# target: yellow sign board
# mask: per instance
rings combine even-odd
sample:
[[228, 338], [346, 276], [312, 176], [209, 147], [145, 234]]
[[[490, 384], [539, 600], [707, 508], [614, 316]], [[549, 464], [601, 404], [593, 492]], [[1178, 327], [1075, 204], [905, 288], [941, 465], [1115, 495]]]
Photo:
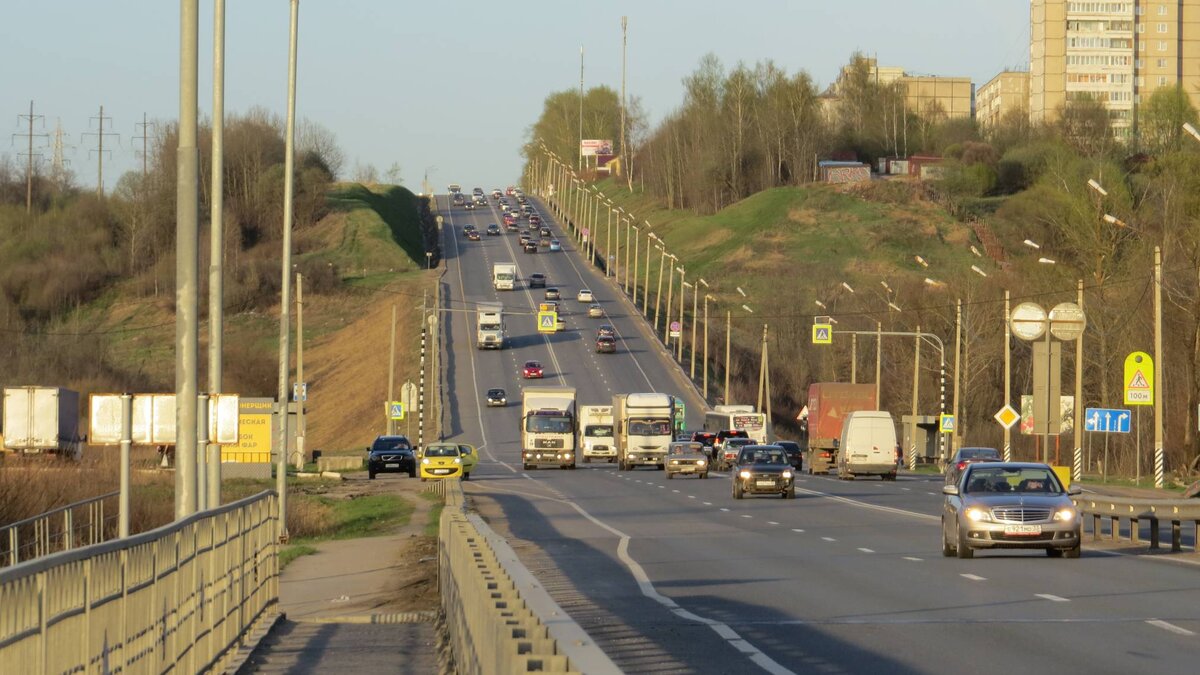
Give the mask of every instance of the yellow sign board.
[[1154, 365], [1152, 357], [1144, 352], [1133, 352], [1125, 359], [1123, 383], [1124, 401], [1125, 405], [1154, 405]]
[[405, 419], [405, 406], [403, 402], [397, 401], [393, 401], [387, 404], [387, 411], [389, 419], [398, 421]]
[[557, 313], [553, 311], [539, 311], [537, 315], [538, 327], [538, 332], [549, 333], [557, 332]]
[[832, 344], [832, 324], [814, 324], [812, 331], [812, 344]]
[[274, 400], [270, 398], [240, 398], [239, 403], [239, 427], [238, 432], [239, 440], [237, 444], [221, 446], [221, 458], [223, 462], [252, 463], [271, 463]]

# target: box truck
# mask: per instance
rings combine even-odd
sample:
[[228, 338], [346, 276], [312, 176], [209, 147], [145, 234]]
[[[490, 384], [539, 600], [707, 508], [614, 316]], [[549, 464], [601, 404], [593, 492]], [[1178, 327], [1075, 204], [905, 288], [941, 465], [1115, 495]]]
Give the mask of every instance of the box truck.
[[565, 469], [575, 469], [576, 437], [576, 391], [574, 387], [528, 386], [523, 389], [523, 401], [521, 430], [523, 467], [527, 470], [543, 466], [555, 466]]
[[663, 469], [669, 444], [673, 441], [674, 400], [672, 396], [664, 393], [632, 393], [614, 395], [613, 402], [614, 436], [616, 443], [618, 465], [620, 470], [631, 470], [637, 466], [653, 466], [658, 469]]
[[809, 387], [808, 396], [807, 439], [805, 447], [804, 465], [809, 474], [827, 472], [835, 466], [844, 419], [850, 412], [878, 410], [874, 384], [812, 383]]

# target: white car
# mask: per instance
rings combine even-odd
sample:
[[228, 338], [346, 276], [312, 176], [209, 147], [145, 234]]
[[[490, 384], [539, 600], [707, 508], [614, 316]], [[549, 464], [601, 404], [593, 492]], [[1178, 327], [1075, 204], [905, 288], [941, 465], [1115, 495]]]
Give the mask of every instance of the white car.
[[577, 301], [583, 303], [585, 302], [588, 303], [594, 302], [594, 297], [592, 293], [589, 289], [580, 289], [577, 294]]
[[591, 304], [588, 309], [588, 316], [591, 318], [604, 318], [604, 311], [601, 305], [597, 304]]

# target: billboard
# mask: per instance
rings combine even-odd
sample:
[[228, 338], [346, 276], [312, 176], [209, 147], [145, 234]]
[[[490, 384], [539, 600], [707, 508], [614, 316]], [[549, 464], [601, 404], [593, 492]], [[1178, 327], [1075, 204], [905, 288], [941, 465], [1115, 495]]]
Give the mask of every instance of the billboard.
[[613, 155], [613, 141], [610, 139], [606, 140], [594, 139], [582, 139], [580, 147], [582, 156]]

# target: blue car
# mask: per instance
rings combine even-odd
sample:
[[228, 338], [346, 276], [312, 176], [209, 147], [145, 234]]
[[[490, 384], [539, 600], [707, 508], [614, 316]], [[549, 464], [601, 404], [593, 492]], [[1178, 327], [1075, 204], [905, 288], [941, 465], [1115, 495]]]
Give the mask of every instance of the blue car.
[[549, 247], [550, 251], [561, 251], [561, 245], [558, 239], [552, 239]]

